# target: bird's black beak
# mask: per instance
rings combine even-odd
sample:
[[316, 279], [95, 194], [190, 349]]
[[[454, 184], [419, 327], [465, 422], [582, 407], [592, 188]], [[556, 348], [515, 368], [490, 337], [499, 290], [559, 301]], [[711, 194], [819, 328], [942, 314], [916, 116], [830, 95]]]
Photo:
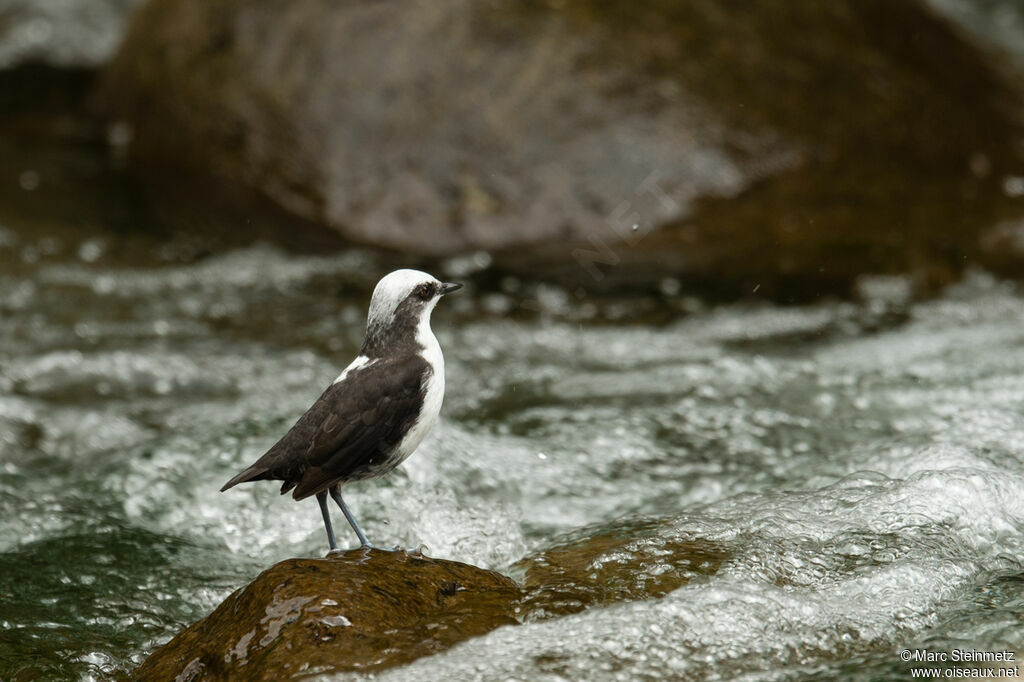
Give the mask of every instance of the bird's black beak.
[[462, 288], [464, 284], [458, 283], [442, 283], [439, 291], [441, 295], [449, 294]]

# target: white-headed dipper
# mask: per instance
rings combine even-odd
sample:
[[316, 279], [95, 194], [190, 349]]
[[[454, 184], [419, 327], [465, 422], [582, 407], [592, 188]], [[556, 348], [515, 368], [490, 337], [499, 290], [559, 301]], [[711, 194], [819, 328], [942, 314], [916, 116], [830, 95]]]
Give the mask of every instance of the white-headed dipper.
[[371, 299], [364, 342], [358, 356], [278, 442], [257, 461], [222, 486], [222, 492], [244, 481], [283, 480], [281, 494], [293, 489], [293, 499], [300, 500], [315, 494], [320, 506], [331, 550], [338, 549], [327, 505], [328, 493], [340, 507], [364, 547], [372, 547], [342, 498], [339, 487], [344, 483], [378, 477], [390, 472], [413, 452], [437, 420], [445, 389], [443, 353], [430, 327], [430, 315], [440, 297], [461, 288], [461, 284], [443, 283], [424, 272], [402, 268], [387, 275], [377, 283]]

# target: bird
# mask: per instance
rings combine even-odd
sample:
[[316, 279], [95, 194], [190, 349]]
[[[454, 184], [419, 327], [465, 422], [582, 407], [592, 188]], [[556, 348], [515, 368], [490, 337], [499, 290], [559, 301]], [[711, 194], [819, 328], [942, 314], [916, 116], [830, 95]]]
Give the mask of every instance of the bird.
[[461, 288], [463, 284], [442, 282], [427, 273], [410, 269], [399, 269], [384, 276], [375, 287], [370, 300], [364, 341], [357, 356], [273, 447], [221, 487], [221, 493], [245, 481], [281, 480], [281, 495], [291, 491], [295, 501], [315, 496], [320, 508], [331, 552], [339, 551], [327, 504], [328, 494], [336, 502], [359, 539], [361, 548], [374, 548], [341, 496], [342, 484], [384, 476], [413, 453], [438, 419], [445, 391], [444, 361], [441, 348], [430, 327], [430, 316], [440, 298]]

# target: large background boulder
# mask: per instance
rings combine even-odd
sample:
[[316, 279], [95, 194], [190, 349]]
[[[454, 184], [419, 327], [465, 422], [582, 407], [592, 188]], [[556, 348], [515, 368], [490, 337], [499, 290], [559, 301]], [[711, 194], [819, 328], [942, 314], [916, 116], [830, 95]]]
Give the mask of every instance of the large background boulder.
[[109, 68], [98, 100], [106, 112], [130, 125], [133, 157], [142, 165], [173, 164], [253, 186], [298, 215], [328, 225], [354, 241], [433, 255], [487, 248], [511, 268], [548, 272], [585, 285], [650, 284], [668, 275], [727, 290], [800, 291], [809, 296], [844, 288], [862, 272], [915, 272], [923, 282], [946, 282], [968, 262], [985, 262], [986, 231], [1021, 216], [1021, 99], [1002, 70], [945, 20], [918, 2], [875, 0], [805, 3], [769, 0], [727, 6], [716, 0], [637, 3], [584, 1], [498, 3], [393, 1], [341, 4], [325, 0], [257, 4], [236, 0], [152, 0], [139, 11], [120, 53]]

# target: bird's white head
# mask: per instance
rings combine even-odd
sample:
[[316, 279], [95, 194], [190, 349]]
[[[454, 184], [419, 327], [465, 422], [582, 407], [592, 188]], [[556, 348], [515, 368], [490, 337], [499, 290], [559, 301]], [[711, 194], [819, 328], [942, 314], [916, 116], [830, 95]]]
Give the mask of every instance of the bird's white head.
[[367, 324], [367, 336], [363, 347], [390, 345], [416, 340], [424, 334], [430, 334], [429, 322], [431, 312], [441, 297], [460, 288], [461, 284], [441, 282], [427, 273], [410, 269], [401, 269], [390, 273], [381, 279], [376, 286], [371, 298]]

